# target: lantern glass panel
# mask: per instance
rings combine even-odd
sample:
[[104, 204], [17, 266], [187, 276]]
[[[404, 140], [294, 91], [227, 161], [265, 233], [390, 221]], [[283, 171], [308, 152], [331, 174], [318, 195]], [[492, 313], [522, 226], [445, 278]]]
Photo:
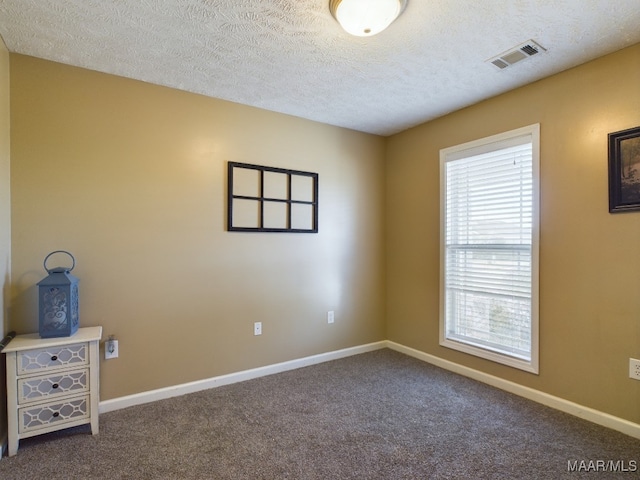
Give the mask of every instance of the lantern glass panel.
[[38, 283], [39, 289], [39, 333], [42, 338], [72, 336], [79, 327], [78, 279], [67, 271], [53, 271], [44, 279]]

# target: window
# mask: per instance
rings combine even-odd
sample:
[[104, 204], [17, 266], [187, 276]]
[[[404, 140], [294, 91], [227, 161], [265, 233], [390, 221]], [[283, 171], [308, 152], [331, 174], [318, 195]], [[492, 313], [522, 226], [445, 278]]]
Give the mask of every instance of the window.
[[441, 192], [441, 252], [440, 345], [459, 350], [534, 373], [538, 373], [538, 242], [539, 220], [538, 208], [539, 188], [539, 123], [480, 140], [440, 150]]

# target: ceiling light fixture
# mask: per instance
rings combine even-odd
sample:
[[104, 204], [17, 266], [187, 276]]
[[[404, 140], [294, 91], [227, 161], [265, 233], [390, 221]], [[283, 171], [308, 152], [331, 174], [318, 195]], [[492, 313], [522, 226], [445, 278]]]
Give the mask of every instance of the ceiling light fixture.
[[406, 6], [407, 0], [330, 0], [329, 8], [332, 14], [340, 24], [345, 31], [355, 36], [371, 36], [381, 32], [389, 26], [402, 12]]

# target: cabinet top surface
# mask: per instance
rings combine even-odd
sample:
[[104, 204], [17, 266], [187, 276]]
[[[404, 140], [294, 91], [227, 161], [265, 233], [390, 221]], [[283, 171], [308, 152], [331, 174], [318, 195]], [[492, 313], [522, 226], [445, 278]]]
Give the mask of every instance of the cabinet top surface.
[[40, 338], [38, 333], [19, 335], [12, 339], [1, 353], [6, 353], [37, 348], [45, 348], [82, 342], [99, 341], [102, 335], [102, 326], [96, 327], [81, 327], [74, 335], [67, 337], [45, 338]]

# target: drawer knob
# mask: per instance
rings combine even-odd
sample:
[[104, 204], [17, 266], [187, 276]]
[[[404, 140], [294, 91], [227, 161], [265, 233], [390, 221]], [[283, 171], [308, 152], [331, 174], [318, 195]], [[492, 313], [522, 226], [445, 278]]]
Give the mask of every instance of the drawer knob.
[[54, 354], [51, 358], [51, 361], [57, 361], [58, 357], [55, 355]]
[[54, 412], [52, 416], [55, 418], [59, 416], [60, 415], [59, 412]]
[[53, 389], [57, 389], [59, 386], [60, 385], [56, 383], [55, 382], [52, 386]]

